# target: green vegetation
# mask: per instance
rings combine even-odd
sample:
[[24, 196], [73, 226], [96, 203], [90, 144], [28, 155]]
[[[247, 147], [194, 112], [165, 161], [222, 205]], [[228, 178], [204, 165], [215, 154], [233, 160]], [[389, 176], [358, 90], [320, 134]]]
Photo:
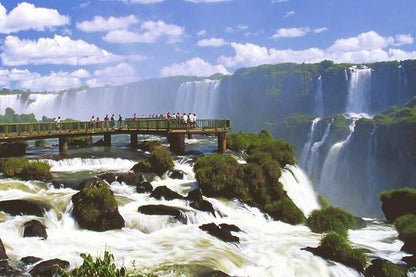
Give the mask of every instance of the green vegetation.
[[251, 145], [257, 145], [266, 143], [270, 142], [274, 140], [272, 134], [266, 130], [262, 130], [259, 134], [245, 133], [241, 132], [227, 135], [227, 148], [232, 150], [239, 151], [245, 150]]
[[45, 147], [46, 143], [47, 142], [43, 139], [37, 139], [39, 140], [35, 140], [35, 146], [41, 148]]
[[413, 254], [416, 254], [416, 216], [413, 214], [406, 214], [401, 216], [395, 220], [394, 224], [399, 234], [399, 239], [403, 241], [405, 244], [402, 250], [406, 251]]
[[324, 195], [320, 194], [318, 194], [318, 199], [319, 203], [321, 206], [321, 207], [325, 209], [325, 208], [329, 208], [330, 206], [329, 201]]
[[37, 161], [30, 161], [25, 158], [9, 158], [3, 163], [2, 168], [5, 177], [13, 178], [16, 177], [26, 180], [34, 179], [37, 180], [46, 180], [51, 178], [52, 176], [50, 172], [50, 165], [45, 162]]
[[162, 149], [157, 149], [152, 151], [150, 156], [145, 159], [140, 161], [137, 165], [138, 169], [143, 172], [153, 172], [160, 176], [164, 174], [167, 170], [172, 170], [174, 166], [173, 159], [171, 154], [168, 150]]
[[79, 136], [75, 137], [69, 137], [67, 141], [69, 146], [84, 147], [89, 146], [93, 144], [92, 136]]
[[318, 248], [320, 253], [322, 257], [341, 263], [350, 267], [354, 268], [360, 272], [363, 271], [367, 263], [367, 258], [363, 251], [359, 249], [353, 249], [348, 241], [345, 237], [338, 234], [334, 232], [330, 232], [323, 237]]
[[355, 218], [351, 215], [343, 210], [335, 207], [328, 207], [321, 210], [314, 210], [307, 219], [306, 224], [313, 232], [320, 233], [329, 232], [333, 231], [347, 238], [347, 231], [355, 226], [356, 222]]
[[287, 195], [279, 181], [281, 174], [281, 169], [288, 164], [294, 164], [295, 162], [293, 147], [289, 144], [283, 141], [275, 141], [268, 132], [262, 131], [259, 135], [239, 133], [231, 136], [234, 149], [242, 150], [246, 150], [248, 156], [246, 165], [239, 164], [233, 157], [223, 155], [215, 154], [200, 158], [195, 162], [194, 169], [199, 186], [205, 195], [212, 197], [224, 197], [228, 199], [236, 198], [250, 205], [256, 206], [268, 213], [274, 218], [288, 223], [295, 224], [304, 222], [305, 218], [302, 212], [294, 205], [292, 201]]
[[105, 250], [103, 258], [98, 257], [94, 260], [90, 254], [81, 253], [80, 255], [83, 259], [83, 264], [69, 272], [68, 272], [61, 268], [58, 271], [58, 276], [67, 277], [82, 277], [86, 276], [97, 277], [121, 277], [126, 276], [126, 269], [123, 267], [119, 268], [118, 269], [114, 263], [114, 256], [109, 252]]
[[416, 189], [405, 187], [406, 188], [397, 189], [389, 191], [383, 191], [380, 195], [380, 199], [382, 202], [382, 209], [386, 217], [386, 219], [393, 222], [399, 217], [406, 214], [410, 213], [416, 215]]

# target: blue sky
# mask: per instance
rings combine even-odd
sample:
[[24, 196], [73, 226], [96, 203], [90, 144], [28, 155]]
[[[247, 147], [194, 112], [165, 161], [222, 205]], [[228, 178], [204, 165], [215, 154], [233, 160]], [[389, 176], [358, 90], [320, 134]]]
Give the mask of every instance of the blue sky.
[[284, 62], [318, 62], [325, 59], [341, 62], [361, 63], [388, 60], [416, 59], [416, 52], [414, 39], [416, 30], [414, 16], [416, 9], [416, 1], [402, 0], [391, 1], [381, 0], [353, 1], [329, 0], [88, 0], [69, 0], [0, 1], [0, 87], [27, 89], [34, 91], [56, 91], [84, 86], [94, 87], [108, 85], [119, 85], [149, 78], [180, 75], [208, 76], [218, 72], [231, 75], [237, 68]]

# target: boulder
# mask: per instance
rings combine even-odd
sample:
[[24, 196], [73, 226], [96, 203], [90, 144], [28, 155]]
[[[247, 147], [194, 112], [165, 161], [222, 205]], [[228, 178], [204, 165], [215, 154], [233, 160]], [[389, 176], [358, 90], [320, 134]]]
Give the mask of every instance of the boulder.
[[181, 170], [170, 170], [168, 174], [168, 176], [172, 179], [183, 179], [186, 174]]
[[111, 173], [107, 172], [105, 173], [97, 176], [100, 178], [104, 180], [110, 184], [116, 181], [116, 177], [114, 173]]
[[212, 205], [209, 201], [203, 200], [201, 201], [195, 201], [190, 204], [191, 207], [195, 209], [203, 211], [208, 212], [215, 216], [215, 211]]
[[78, 137], [69, 137], [68, 140], [68, 144], [69, 146], [78, 147], [85, 147], [93, 145], [93, 143], [92, 136], [82, 136]]
[[142, 182], [145, 181], [144, 176], [141, 174], [137, 174], [133, 172], [135, 171], [131, 171], [128, 173], [122, 174], [117, 177], [117, 182], [121, 183], [123, 182], [131, 186], [136, 186]]
[[406, 214], [412, 214], [416, 215], [416, 190], [412, 188], [401, 188], [395, 190], [383, 192], [381, 193], [380, 198], [382, 202], [382, 209], [385, 216], [388, 221], [393, 222], [399, 217]]
[[0, 201], [0, 210], [14, 216], [17, 215], [32, 215], [39, 216], [39, 217], [43, 216], [44, 211], [50, 209], [49, 207], [42, 203], [37, 202], [29, 200], [15, 199], [17, 200], [10, 200]]
[[223, 272], [218, 270], [213, 270], [215, 271], [206, 272], [208, 273], [203, 273], [199, 275], [196, 276], [198, 277], [231, 277], [231, 276]]
[[184, 197], [176, 192], [175, 192], [171, 190], [165, 186], [158, 186], [160, 187], [156, 187], [150, 196], [159, 200], [162, 198], [163, 198], [166, 200], [180, 199], [184, 199]]
[[104, 231], [114, 229], [120, 229], [125, 226], [125, 222], [118, 210], [118, 206], [113, 193], [108, 185], [102, 179], [96, 178], [95, 178], [84, 181], [81, 185], [81, 191], [72, 196], [72, 202], [74, 203], [74, 207], [72, 213], [81, 228], [83, 228], [95, 231]]
[[166, 215], [174, 217], [174, 218], [183, 223], [186, 224], [186, 218], [184, 214], [187, 211], [182, 209], [175, 207], [163, 205], [143, 205], [138, 208], [138, 212], [149, 215]]
[[34, 264], [42, 260], [42, 259], [37, 257], [31, 256], [27, 256], [22, 258], [21, 257], [20, 261], [25, 264], [29, 265], [30, 264]]
[[64, 260], [56, 259], [52, 259], [45, 261], [41, 262], [33, 267], [30, 271], [31, 276], [51, 277], [55, 276], [57, 272], [59, 267], [63, 268], [67, 268], [69, 266], [69, 262]]
[[103, 139], [99, 139], [99, 140], [92, 144], [95, 146], [106, 146], [106, 145]]
[[200, 229], [207, 232], [211, 235], [216, 237], [224, 241], [225, 242], [239, 242], [239, 238], [236, 236], [232, 235], [230, 229], [227, 227], [224, 228], [213, 223], [208, 223], [210, 224], [206, 224], [199, 226]]
[[188, 194], [186, 198], [187, 200], [194, 201], [202, 201], [203, 199], [203, 197], [202, 190], [199, 188], [188, 192]]
[[416, 267], [416, 255], [412, 255], [414, 256], [406, 256], [402, 258], [402, 262], [403, 260], [408, 266], [409, 267]]
[[1, 143], [0, 146], [0, 157], [13, 157], [24, 156], [26, 153], [26, 149], [28, 145], [25, 141], [17, 141], [15, 142], [11, 142]]
[[23, 237], [41, 237], [45, 239], [47, 239], [47, 235], [45, 226], [39, 221], [37, 220], [32, 220], [30, 221], [25, 223], [24, 226], [24, 230]]
[[233, 224], [230, 224], [222, 223], [218, 225], [223, 229], [230, 231], [237, 232], [241, 232], [241, 229], [237, 226]]
[[137, 185], [136, 188], [137, 193], [151, 193], [153, 191], [153, 187], [149, 182], [145, 181], [146, 182], [143, 182]]
[[372, 259], [371, 265], [367, 267], [364, 273], [364, 276], [367, 277], [406, 277], [407, 275], [407, 269], [401, 265], [397, 265], [391, 262], [384, 259], [378, 258], [373, 260]]
[[8, 259], [8, 257], [6, 253], [6, 251], [1, 239], [0, 240], [0, 260], [4, 260]]

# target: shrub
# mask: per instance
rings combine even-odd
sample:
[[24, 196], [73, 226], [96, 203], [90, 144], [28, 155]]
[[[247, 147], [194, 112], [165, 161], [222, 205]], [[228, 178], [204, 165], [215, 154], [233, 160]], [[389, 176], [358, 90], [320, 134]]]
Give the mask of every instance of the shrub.
[[318, 233], [329, 232], [333, 231], [346, 237], [347, 235], [347, 230], [355, 226], [356, 220], [353, 216], [341, 209], [334, 207], [330, 207], [319, 210], [314, 210], [307, 219], [306, 224], [312, 231]]
[[260, 151], [261, 152], [268, 153], [271, 157], [271, 158], [279, 163], [282, 168], [289, 164], [293, 166], [296, 162], [294, 150], [292, 145], [282, 140], [278, 140], [276, 141], [272, 141], [267, 143], [256, 145], [250, 145], [247, 150], [247, 152], [250, 156]]
[[239, 151], [246, 150], [249, 146], [253, 145], [257, 145], [270, 142], [273, 141], [273, 137], [271, 133], [270, 132], [266, 130], [262, 130], [258, 135], [250, 133], [242, 133], [242, 132], [231, 134], [227, 136], [227, 148], [231, 150]]
[[265, 205], [265, 209], [274, 219], [279, 220], [291, 224], [300, 224], [305, 221], [305, 217], [303, 213], [293, 202], [288, 196], [282, 198], [280, 201], [276, 201], [271, 204]]
[[25, 158], [9, 158], [3, 163], [2, 168], [5, 177], [9, 177], [11, 178], [16, 177], [21, 178], [25, 180], [35, 179], [40, 180], [44, 180], [52, 178], [50, 171], [50, 165], [45, 162], [37, 161], [32, 161], [32, 162]]
[[37, 139], [39, 140], [35, 140], [35, 146], [41, 148], [45, 147], [46, 143], [44, 139]]
[[394, 223], [394, 224], [399, 234], [399, 239], [401, 239], [404, 243], [402, 250], [416, 255], [416, 216], [413, 214], [408, 214], [398, 217]]
[[151, 165], [153, 170], [156, 174], [161, 175], [167, 171], [173, 169], [174, 165], [172, 156], [170, 152], [164, 149], [157, 149], [153, 151], [152, 152], [149, 158], [149, 161]]
[[98, 257], [94, 260], [90, 254], [81, 253], [80, 255], [83, 259], [83, 264], [79, 267], [74, 269], [70, 272], [65, 271], [61, 267], [58, 271], [58, 276], [67, 277], [82, 277], [86, 276], [99, 277], [119, 277], [126, 276], [126, 271], [124, 267], [119, 268], [118, 269], [114, 263], [114, 256], [109, 252], [105, 250], [103, 258]]
[[363, 271], [367, 263], [367, 258], [362, 250], [358, 249], [353, 249], [347, 239], [343, 236], [334, 232], [330, 232], [324, 236], [321, 240], [320, 246], [318, 247], [320, 254], [324, 257], [343, 264], [356, 269], [361, 272]]
[[330, 207], [329, 201], [324, 195], [320, 194], [318, 194], [318, 200], [322, 208], [326, 208]]

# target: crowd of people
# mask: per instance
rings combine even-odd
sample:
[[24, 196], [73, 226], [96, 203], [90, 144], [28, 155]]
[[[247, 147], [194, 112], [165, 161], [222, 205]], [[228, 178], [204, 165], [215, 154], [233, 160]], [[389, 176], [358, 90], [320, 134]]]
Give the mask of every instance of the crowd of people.
[[[196, 120], [197, 122], [197, 117], [195, 113], [174, 113], [166, 112], [168, 113], [163, 113], [149, 114], [149, 116], [144, 115], [140, 118], [149, 119], [179, 119], [181, 123], [183, 123], [185, 127], [188, 123], [191, 128], [197, 128]], [[108, 114], [105, 116], [102, 121], [99, 117], [92, 116], [90, 120], [91, 124], [91, 128], [100, 128], [104, 126], [102, 124], [104, 121], [105, 127], [114, 128], [122, 128], [123, 118], [119, 113], [117, 121], [113, 113], [110, 118]], [[138, 118], [136, 113], [134, 113], [132, 118], [128, 118], [127, 120], [137, 120]]]

